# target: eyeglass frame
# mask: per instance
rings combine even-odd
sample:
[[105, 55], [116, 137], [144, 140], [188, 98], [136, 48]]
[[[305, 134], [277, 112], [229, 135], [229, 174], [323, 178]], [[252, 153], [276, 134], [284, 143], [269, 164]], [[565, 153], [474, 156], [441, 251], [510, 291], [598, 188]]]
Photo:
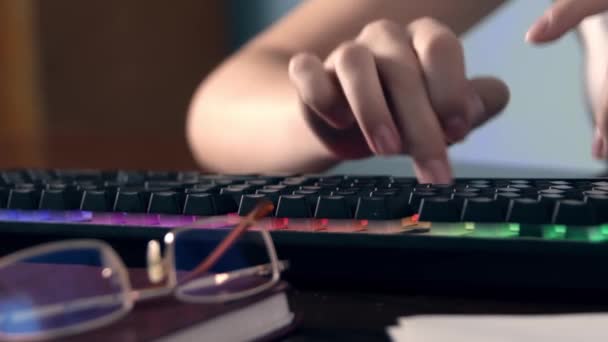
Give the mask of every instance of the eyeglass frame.
[[[147, 267], [149, 278], [152, 266], [161, 266], [165, 285], [138, 289], [134, 289], [126, 265], [115, 249], [102, 240], [88, 239], [67, 240], [47, 243], [27, 248], [0, 258], [0, 270], [21, 261], [37, 256], [55, 252], [79, 249], [93, 249], [99, 251], [100, 255], [108, 257], [107, 264], [117, 268], [111, 271], [116, 272], [120, 283], [120, 293], [101, 296], [121, 296], [121, 309], [116, 312], [88, 321], [36, 333], [13, 335], [0, 332], [0, 340], [13, 341], [35, 341], [51, 339], [73, 335], [109, 325], [131, 313], [136, 302], [172, 296], [183, 302], [207, 304], [226, 302], [247, 298], [265, 292], [277, 284], [280, 279], [280, 273], [289, 267], [289, 262], [279, 259], [270, 233], [262, 227], [255, 231], [261, 234], [270, 263], [243, 268], [228, 272], [208, 275], [194, 279], [197, 274], [206, 272], [239, 237], [274, 207], [263, 200], [238, 223], [204, 260], [188, 273], [185, 281], [178, 282], [175, 261], [175, 242], [180, 234], [202, 229], [186, 226], [173, 229], [164, 235], [165, 252], [161, 260], [161, 264], [150, 265], [149, 258]], [[227, 281], [253, 275], [267, 275], [270, 271], [272, 275], [271, 280], [251, 289], [231, 294], [224, 294], [208, 296], [189, 296], [179, 292], [180, 288], [188, 284], [209, 281], [217, 286]], [[151, 243], [156, 240], [149, 240], [148, 251]], [[98, 298], [96, 296], [82, 299]]]

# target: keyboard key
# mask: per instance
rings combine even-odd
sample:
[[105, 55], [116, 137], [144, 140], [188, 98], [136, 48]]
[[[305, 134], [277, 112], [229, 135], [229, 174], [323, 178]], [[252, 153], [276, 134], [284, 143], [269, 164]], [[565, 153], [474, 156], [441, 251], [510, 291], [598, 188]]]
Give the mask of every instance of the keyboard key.
[[387, 197], [382, 196], [378, 196], [370, 197], [363, 196], [358, 198], [358, 200], [355, 212], [355, 219], [381, 220], [385, 220], [394, 218], [390, 213], [388, 204]]
[[342, 219], [352, 218], [353, 216], [350, 205], [347, 201], [345, 197], [341, 196], [319, 196], [314, 214], [315, 218]]
[[535, 199], [527, 198], [513, 199], [509, 205], [506, 218], [506, 222], [510, 222], [528, 224], [536, 224], [551, 223], [551, 218], [544, 204]]
[[113, 207], [113, 211], [117, 212], [134, 213], [145, 213], [147, 210], [147, 204], [144, 199], [142, 195], [138, 192], [132, 191], [119, 191], [116, 195], [115, 201]]
[[284, 218], [311, 218], [311, 209], [309, 204], [305, 196], [301, 195], [281, 195], [279, 199], [276, 210], [276, 216]]
[[592, 225], [596, 223], [594, 208], [591, 204], [580, 200], [571, 200], [567, 199], [558, 201], [555, 207], [552, 219], [552, 223], [570, 225]]
[[517, 199], [523, 197], [518, 193], [497, 193], [495, 197], [496, 201], [500, 203], [506, 208], [509, 204], [511, 200]]
[[260, 194], [264, 196], [275, 204], [275, 207], [278, 202], [278, 200], [279, 196], [283, 194], [280, 190], [274, 189], [258, 189], [257, 191], [256, 189], [256, 194]]
[[149, 202], [147, 210], [148, 213], [165, 214], [179, 214], [182, 212], [180, 194], [176, 192], [166, 191], [164, 192], [156, 192], [152, 193]]
[[109, 191], [101, 190], [88, 190], [84, 191], [80, 207], [81, 210], [97, 212], [111, 212], [113, 208], [112, 197], [114, 197], [107, 192]]
[[449, 222], [460, 222], [461, 212], [455, 200], [445, 197], [435, 197], [433, 198], [423, 198], [420, 205], [419, 214], [419, 220], [422, 221]]
[[417, 213], [419, 211], [420, 203], [423, 198], [427, 198], [434, 197], [438, 196], [438, 194], [434, 192], [430, 192], [429, 191], [425, 192], [412, 192], [410, 197], [409, 204]]
[[186, 215], [208, 216], [212, 216], [218, 214], [215, 206], [214, 195], [209, 193], [192, 193], [186, 195], [183, 212]]
[[8, 188], [4, 187], [0, 187], [0, 208], [6, 208], [8, 200], [10, 190]]
[[608, 194], [602, 194], [600, 195], [588, 195], [586, 199], [589, 204], [594, 208], [595, 217], [598, 223], [608, 223]]
[[29, 189], [10, 189], [9, 196], [7, 202], [7, 209], [16, 209], [29, 210], [38, 209], [39, 201], [39, 193], [37, 190]]
[[71, 190], [43, 190], [41, 194], [39, 209], [56, 210], [74, 210], [79, 209], [82, 193], [81, 191]]
[[[251, 212], [256, 206], [260, 201], [264, 199], [273, 201], [264, 194], [247, 194], [242, 196], [239, 204], [238, 215], [245, 216]], [[276, 203], [274, 200], [273, 202], [276, 208]]]
[[506, 209], [505, 204], [488, 197], [477, 197], [465, 200], [462, 215], [462, 221], [471, 222], [504, 222], [506, 217]]

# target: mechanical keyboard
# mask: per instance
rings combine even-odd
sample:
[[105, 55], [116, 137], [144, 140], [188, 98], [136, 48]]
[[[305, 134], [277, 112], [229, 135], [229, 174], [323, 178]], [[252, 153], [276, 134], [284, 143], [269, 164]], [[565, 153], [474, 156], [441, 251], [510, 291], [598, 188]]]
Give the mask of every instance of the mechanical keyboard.
[[130, 266], [144, 266], [146, 242], [150, 239], [159, 239], [172, 227], [190, 226], [208, 230], [210, 236], [233, 225], [263, 197], [275, 203], [275, 211], [253, 228], [270, 230], [281, 258], [290, 260], [291, 267], [286, 276], [296, 286], [428, 291], [441, 292], [526, 290], [537, 291], [582, 289], [592, 291], [608, 291], [608, 270], [602, 266], [608, 259], [608, 179], [458, 179], [452, 184], [419, 184], [415, 179], [388, 176], [322, 175], [214, 175], [189, 172], [70, 170], [0, 170], [0, 252], [5, 254], [34, 243], [69, 238], [96, 238], [106, 240], [116, 248]]

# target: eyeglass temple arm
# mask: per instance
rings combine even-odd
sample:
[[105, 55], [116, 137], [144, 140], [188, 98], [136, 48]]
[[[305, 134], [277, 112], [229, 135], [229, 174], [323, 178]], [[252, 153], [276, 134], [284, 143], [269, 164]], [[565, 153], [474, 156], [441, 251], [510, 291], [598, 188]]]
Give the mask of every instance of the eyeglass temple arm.
[[269, 200], [261, 200], [250, 213], [243, 218], [235, 228], [231, 230], [229, 234], [220, 243], [195, 269], [185, 276], [182, 282], [186, 282], [198, 276], [207, 272], [216, 264], [219, 259], [249, 227], [255, 224], [257, 220], [266, 216], [274, 209], [274, 205]]

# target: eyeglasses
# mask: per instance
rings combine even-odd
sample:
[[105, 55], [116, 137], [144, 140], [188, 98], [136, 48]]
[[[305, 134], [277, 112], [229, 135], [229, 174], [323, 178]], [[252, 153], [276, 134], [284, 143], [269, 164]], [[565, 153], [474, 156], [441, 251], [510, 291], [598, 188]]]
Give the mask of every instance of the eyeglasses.
[[133, 307], [135, 302], [155, 298], [172, 295], [183, 301], [199, 303], [214, 303], [238, 300], [259, 294], [273, 287], [280, 280], [280, 272], [288, 268], [288, 262], [279, 260], [270, 235], [265, 229], [252, 230], [245, 238], [241, 236], [258, 220], [273, 210], [273, 205], [265, 201], [260, 203], [233, 228], [209, 230], [184, 227], [173, 230], [164, 236], [165, 253], [162, 257], [160, 244], [156, 241], [149, 241], [147, 248], [147, 278], [154, 286], [142, 289], [133, 289], [126, 267], [114, 249], [104, 242], [96, 240], [73, 240], [49, 243], [23, 250], [0, 259], [0, 341], [25, 341], [50, 339], [79, 333], [109, 324], [125, 316]]

